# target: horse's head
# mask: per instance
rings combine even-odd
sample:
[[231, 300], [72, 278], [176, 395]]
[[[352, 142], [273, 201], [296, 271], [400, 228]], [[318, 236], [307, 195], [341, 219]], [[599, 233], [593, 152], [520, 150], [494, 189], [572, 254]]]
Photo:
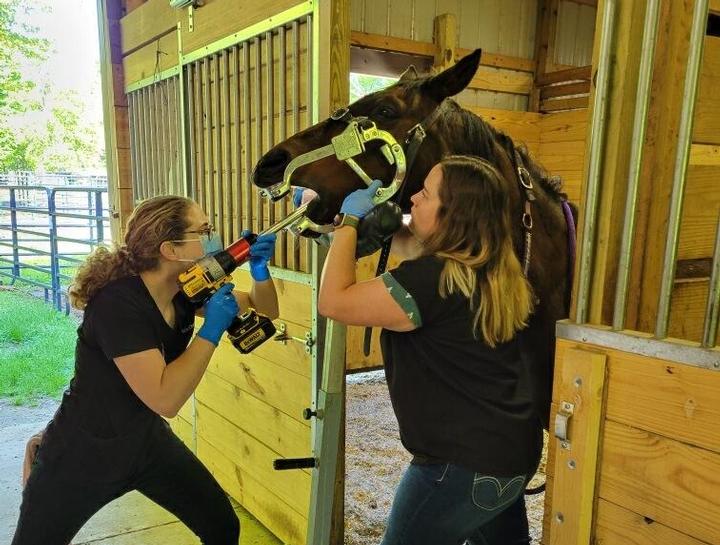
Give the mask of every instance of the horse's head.
[[[353, 118], [366, 118], [375, 123], [376, 127], [391, 134], [400, 145], [404, 145], [408, 133], [416, 125], [427, 119], [447, 97], [455, 95], [467, 86], [477, 70], [481, 53], [479, 49], [438, 75], [427, 77], [419, 77], [413, 66], [407, 69], [396, 84], [367, 96], [350, 105], [349, 112]], [[313, 190], [320, 197], [308, 208], [307, 217], [319, 224], [331, 223], [345, 197], [354, 190], [365, 187], [365, 183], [346, 163], [331, 155], [304, 165], [294, 170], [289, 180], [291, 185]], [[292, 160], [306, 153], [329, 145], [332, 139], [348, 128], [347, 119], [335, 119], [331, 117], [295, 135], [272, 148], [258, 162], [253, 173], [253, 181], [259, 188], [268, 188], [282, 181], [286, 169]], [[427, 172], [442, 156], [442, 146], [423, 144], [415, 161], [409, 167], [405, 180], [406, 187], [400, 205], [406, 212], [409, 207], [409, 198], [420, 186]], [[370, 141], [367, 145], [364, 153], [354, 158], [357, 163], [372, 179], [381, 179], [387, 186], [394, 177], [396, 168], [381, 152], [382, 141]]]

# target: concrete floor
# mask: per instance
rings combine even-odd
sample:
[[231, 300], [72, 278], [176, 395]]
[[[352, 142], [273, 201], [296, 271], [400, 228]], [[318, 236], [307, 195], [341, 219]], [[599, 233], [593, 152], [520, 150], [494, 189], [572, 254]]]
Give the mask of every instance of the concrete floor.
[[[106, 506], [91, 519], [73, 540], [73, 545], [154, 545], [158, 544], [197, 545], [200, 540], [171, 514], [137, 492], [132, 492]], [[55, 411], [55, 402], [46, 401], [34, 408], [18, 408], [0, 400], [0, 543], [10, 543], [14, 533], [21, 497], [21, 468], [26, 440], [33, 434], [44, 427]], [[241, 508], [235, 508], [241, 520], [241, 545], [280, 545], [279, 541], [257, 521]]]

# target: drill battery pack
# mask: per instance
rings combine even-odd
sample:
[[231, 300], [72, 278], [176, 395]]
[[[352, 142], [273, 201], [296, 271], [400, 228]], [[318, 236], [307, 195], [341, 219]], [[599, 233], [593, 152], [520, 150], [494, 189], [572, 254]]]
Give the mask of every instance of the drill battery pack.
[[251, 308], [246, 312], [234, 319], [227, 331], [228, 337], [231, 342], [239, 352], [245, 354], [249, 353], [263, 343], [274, 336], [276, 329], [271, 320], [266, 316], [257, 312]]

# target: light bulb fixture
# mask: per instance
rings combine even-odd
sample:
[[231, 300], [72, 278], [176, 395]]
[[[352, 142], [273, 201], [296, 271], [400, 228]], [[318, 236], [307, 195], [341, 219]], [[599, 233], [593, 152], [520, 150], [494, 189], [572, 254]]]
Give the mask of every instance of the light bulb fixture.
[[197, 0], [169, 0], [170, 7], [180, 9], [190, 6], [195, 7], [201, 5], [201, 1]]

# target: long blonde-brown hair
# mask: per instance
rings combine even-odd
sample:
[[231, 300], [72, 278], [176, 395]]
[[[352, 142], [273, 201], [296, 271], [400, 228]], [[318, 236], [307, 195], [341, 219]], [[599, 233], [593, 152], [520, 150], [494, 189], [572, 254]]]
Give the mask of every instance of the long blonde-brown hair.
[[510, 225], [510, 207], [509, 196], [503, 185], [502, 176], [488, 161], [477, 157], [454, 155], [441, 160], [442, 181], [439, 188], [440, 205], [437, 214], [437, 228], [424, 242], [424, 253], [445, 259], [439, 287], [442, 298], [457, 291], [469, 299], [471, 309], [475, 311], [473, 327], [490, 347], [511, 340], [517, 331], [525, 327], [533, 306], [532, 291], [514, 251]]
[[140, 203], [132, 213], [128, 220], [124, 242], [112, 249], [100, 247], [90, 254], [78, 271], [68, 293], [71, 303], [75, 308], [84, 309], [92, 297], [103, 287], [116, 279], [141, 273], [155, 268], [159, 265], [160, 246], [163, 241], [184, 239], [183, 234], [189, 227], [188, 212], [194, 201], [180, 196], [161, 196], [148, 199]]

